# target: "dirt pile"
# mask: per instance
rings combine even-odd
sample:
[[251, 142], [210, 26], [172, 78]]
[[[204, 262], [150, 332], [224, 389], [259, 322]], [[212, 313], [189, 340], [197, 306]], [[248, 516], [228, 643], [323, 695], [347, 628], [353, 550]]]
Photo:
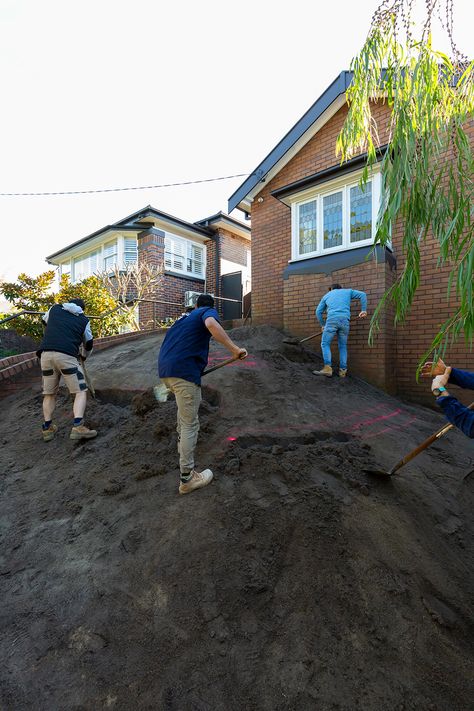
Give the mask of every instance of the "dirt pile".
[[[371, 466], [389, 467], [444, 423], [437, 413], [396, 400], [354, 378], [317, 379], [310, 372], [321, 363], [311, 350], [283, 345], [280, 331], [266, 327], [235, 329], [232, 339], [249, 350], [248, 360], [213, 372], [204, 382], [197, 464], [213, 468], [216, 480], [204, 490], [179, 498], [174, 402], [157, 403], [152, 396], [160, 336], [149, 337], [93, 356], [88, 367], [99, 397], [88, 406], [87, 423], [101, 430], [98, 439], [84, 443], [70, 442], [70, 400], [63, 392], [54, 417], [61, 430], [51, 443], [43, 443], [39, 432], [41, 395], [30, 392], [2, 402], [0, 558], [1, 629], [0, 708], [10, 711], [65, 709], [155, 709], [159, 711], [382, 711], [400, 710], [467, 711], [473, 694], [472, 587], [474, 475], [472, 443], [454, 431], [390, 480], [370, 479], [362, 470]], [[228, 356], [221, 348], [212, 346], [211, 365]]]

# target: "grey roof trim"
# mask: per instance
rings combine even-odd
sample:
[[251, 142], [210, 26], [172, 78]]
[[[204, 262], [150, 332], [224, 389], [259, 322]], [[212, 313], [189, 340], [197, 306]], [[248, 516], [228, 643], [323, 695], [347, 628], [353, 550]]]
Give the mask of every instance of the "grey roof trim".
[[[333, 177], [337, 177], [357, 170], [365, 164], [367, 159], [367, 152], [354, 157], [343, 164], [338, 164], [313, 174], [294, 182], [271, 191], [271, 195], [280, 200], [285, 197], [326, 181]], [[387, 150], [388, 144], [376, 149], [377, 159], [380, 161]]]
[[108, 225], [70, 244], [64, 248], [46, 257], [47, 262], [85, 242], [109, 231], [142, 231], [146, 228], [145, 224], [139, 222], [147, 217], [152, 217], [163, 220], [195, 232], [200, 235], [212, 239], [216, 238], [214, 232], [196, 223], [190, 223], [163, 212], [161, 212], [149, 205], [142, 209], [110, 225]]
[[339, 75], [303, 116], [290, 130], [277, 145], [264, 159], [228, 200], [228, 212], [234, 210], [248, 194], [268, 173], [273, 167], [329, 107], [338, 96], [345, 93], [350, 84], [353, 74], [348, 71], [342, 71]]
[[226, 213], [221, 211], [213, 215], [200, 220], [195, 223], [197, 225], [211, 225], [216, 222], [222, 221], [233, 225], [238, 228], [247, 231], [250, 235], [251, 229], [249, 226], [242, 222], [230, 216]]
[[140, 222], [148, 217], [152, 217], [157, 219], [161, 219], [165, 221], [199, 233], [200, 234], [207, 237], [211, 237], [214, 235], [210, 230], [203, 227], [198, 223], [191, 223], [156, 209], [151, 206], [144, 208], [116, 223], [116, 226], [132, 222], [140, 228]]
[[104, 227], [87, 236], [80, 239], [70, 244], [64, 248], [50, 255], [45, 258], [47, 262], [52, 259], [64, 253], [85, 242], [98, 236], [103, 233], [106, 233], [110, 231], [118, 232], [119, 231], [139, 231], [144, 229], [138, 225], [139, 226], [122, 226], [118, 227], [115, 223]]

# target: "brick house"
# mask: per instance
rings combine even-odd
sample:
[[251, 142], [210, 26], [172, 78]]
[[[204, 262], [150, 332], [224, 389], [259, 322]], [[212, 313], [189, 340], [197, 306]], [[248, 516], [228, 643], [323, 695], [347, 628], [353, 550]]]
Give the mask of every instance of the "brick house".
[[[374, 168], [365, 192], [361, 191], [358, 184], [366, 155], [357, 156], [341, 166], [335, 152], [336, 140], [347, 114], [345, 93], [352, 79], [351, 73], [344, 70], [233, 194], [228, 203], [229, 213], [237, 207], [252, 217], [252, 323], [271, 323], [299, 336], [305, 336], [316, 330], [314, 308], [332, 283], [363, 290], [368, 294], [370, 316], [381, 296], [392, 283], [403, 264], [401, 249], [403, 226], [401, 222], [394, 227], [391, 249], [379, 247], [369, 256], [374, 239], [376, 218], [380, 204], [381, 180], [379, 165]], [[394, 329], [392, 314], [388, 313], [383, 317], [380, 332], [372, 349], [367, 346], [369, 319], [352, 322], [349, 346], [349, 367], [351, 372], [388, 391], [413, 399], [432, 401], [426, 387], [416, 383], [415, 374], [418, 360], [428, 347], [440, 324], [449, 316], [454, 304], [446, 301], [447, 269], [437, 267], [438, 250], [436, 241], [429, 236], [422, 249], [422, 278], [412, 310], [405, 324]], [[390, 110], [386, 103], [379, 101], [372, 106], [379, 128], [380, 156], [388, 139], [387, 131]], [[473, 357], [460, 341], [449, 351], [449, 362], [458, 367], [473, 369]], [[466, 128], [474, 140], [474, 125], [472, 121]], [[309, 342], [319, 351], [319, 339]], [[355, 301], [352, 314], [356, 315], [359, 304]]]
[[217, 300], [216, 304], [223, 318], [241, 318], [243, 297], [251, 290], [250, 255], [250, 227], [243, 223], [221, 212], [194, 223], [190, 223], [148, 206], [79, 240], [48, 256], [45, 261], [58, 267], [59, 275], [69, 273], [72, 283], [77, 282], [93, 274], [129, 264], [145, 262], [157, 266], [164, 265], [165, 271], [160, 286], [147, 297], [160, 303], [141, 303], [139, 307], [140, 324], [144, 327], [180, 314], [196, 293], [213, 293]]

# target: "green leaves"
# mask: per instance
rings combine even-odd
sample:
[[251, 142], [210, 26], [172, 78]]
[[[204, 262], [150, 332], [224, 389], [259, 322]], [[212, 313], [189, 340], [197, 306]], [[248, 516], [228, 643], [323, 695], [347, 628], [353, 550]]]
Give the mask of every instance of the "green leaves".
[[[426, 0], [426, 19], [419, 39], [414, 38], [411, 17], [412, 1], [394, 0], [388, 9], [385, 1], [376, 11], [366, 42], [352, 64], [353, 80], [347, 92], [348, 115], [337, 141], [337, 150], [343, 162], [366, 150], [368, 155], [364, 181], [376, 160], [377, 126], [371, 110], [378, 101], [387, 101], [392, 110], [389, 131], [390, 148], [381, 162], [383, 191], [375, 241], [383, 245], [390, 242], [393, 228], [398, 219], [403, 223], [402, 253], [398, 258], [403, 267], [395, 283], [383, 297], [372, 318], [370, 338], [375, 336], [384, 307], [393, 305], [395, 323], [402, 323], [410, 309], [420, 282], [423, 266], [422, 248], [428, 237], [437, 241], [440, 267], [449, 269], [448, 297], [451, 283], [455, 289], [456, 303], [452, 316], [440, 327], [427, 354], [439, 352], [463, 334], [467, 342], [472, 343], [474, 332], [473, 270], [474, 264], [474, 233], [472, 216], [474, 163], [472, 149], [465, 129], [474, 112], [474, 62], [466, 62], [452, 42], [453, 57], [432, 48], [431, 23], [436, 0]], [[452, 41], [452, 27], [448, 27], [448, 35]]]

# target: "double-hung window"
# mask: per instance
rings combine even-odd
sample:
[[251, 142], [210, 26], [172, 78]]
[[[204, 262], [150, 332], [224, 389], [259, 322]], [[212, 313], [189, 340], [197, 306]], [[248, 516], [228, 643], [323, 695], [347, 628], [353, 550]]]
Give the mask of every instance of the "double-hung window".
[[115, 268], [118, 263], [118, 246], [117, 239], [113, 241], [105, 244], [103, 250], [103, 265], [104, 271], [109, 272]]
[[101, 250], [94, 250], [74, 259], [73, 270], [73, 282], [78, 282], [100, 271], [99, 264]]
[[123, 259], [125, 268], [130, 264], [136, 264], [138, 258], [137, 238], [124, 238], [124, 255]]
[[373, 243], [375, 235], [375, 224], [380, 202], [380, 173], [374, 173], [363, 188], [359, 185], [360, 174], [352, 174], [335, 180], [295, 196], [292, 200], [292, 259], [297, 260], [355, 248]]
[[205, 267], [204, 246], [186, 239], [172, 235], [165, 235], [165, 268], [171, 271], [201, 278], [205, 278]]

